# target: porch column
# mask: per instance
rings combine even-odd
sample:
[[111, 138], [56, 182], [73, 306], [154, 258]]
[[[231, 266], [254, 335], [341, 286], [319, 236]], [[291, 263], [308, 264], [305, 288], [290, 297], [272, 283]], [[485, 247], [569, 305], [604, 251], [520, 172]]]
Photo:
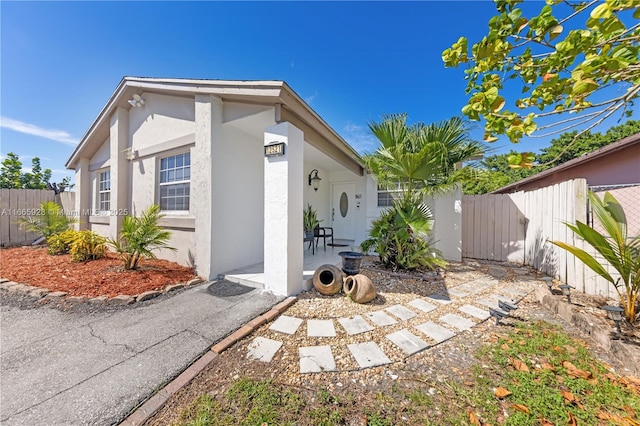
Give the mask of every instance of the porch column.
[[80, 158], [75, 170], [75, 180], [76, 184], [75, 189], [75, 206], [78, 222], [77, 226], [79, 230], [89, 229], [89, 211], [91, 208], [90, 191], [90, 185], [89, 158]]
[[129, 111], [119, 106], [111, 117], [110, 126], [110, 182], [111, 186], [110, 195], [110, 210], [118, 213], [111, 214], [110, 221], [110, 233], [112, 237], [116, 238], [121, 228], [121, 224], [124, 217], [124, 211], [129, 209], [128, 203], [129, 173], [129, 162], [126, 157], [126, 150], [129, 146]]
[[303, 200], [303, 132], [288, 122], [283, 122], [265, 129], [264, 138], [265, 145], [277, 142], [285, 142], [284, 156], [265, 157], [264, 178], [265, 191], [264, 208], [264, 269], [265, 289], [279, 295], [293, 295], [302, 291], [303, 271], [303, 226], [302, 222]]
[[212, 210], [214, 197], [214, 172], [212, 164], [214, 145], [218, 143], [222, 138], [221, 132], [223, 108], [223, 103], [221, 99], [210, 95], [195, 95], [195, 145], [191, 152], [191, 182], [190, 197], [191, 209], [194, 213], [195, 219], [195, 231], [193, 251], [197, 272], [201, 276], [211, 279], [220, 271], [215, 271], [215, 247], [224, 247], [224, 242], [218, 242], [214, 240], [214, 219]]

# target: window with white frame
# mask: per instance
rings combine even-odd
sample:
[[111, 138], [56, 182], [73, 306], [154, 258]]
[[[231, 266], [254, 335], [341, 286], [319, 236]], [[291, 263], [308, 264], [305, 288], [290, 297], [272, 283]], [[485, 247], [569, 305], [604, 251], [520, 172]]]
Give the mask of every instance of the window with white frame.
[[399, 182], [394, 185], [388, 186], [384, 186], [378, 185], [378, 207], [390, 207], [393, 205], [393, 201], [399, 197], [402, 191], [402, 187]]
[[170, 211], [189, 211], [190, 185], [190, 153], [184, 153], [160, 159], [159, 203], [161, 210]]
[[108, 212], [110, 209], [110, 171], [108, 170], [99, 173], [98, 178], [98, 212]]

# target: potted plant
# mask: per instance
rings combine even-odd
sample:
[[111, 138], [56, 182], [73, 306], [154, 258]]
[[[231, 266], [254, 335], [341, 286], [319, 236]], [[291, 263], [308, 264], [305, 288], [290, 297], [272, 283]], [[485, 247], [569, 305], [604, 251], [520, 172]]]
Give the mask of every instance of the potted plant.
[[306, 207], [303, 212], [303, 226], [305, 234], [305, 240], [313, 238], [313, 234], [315, 227], [319, 225], [320, 222], [317, 217], [317, 211], [312, 208], [311, 204], [308, 203]]

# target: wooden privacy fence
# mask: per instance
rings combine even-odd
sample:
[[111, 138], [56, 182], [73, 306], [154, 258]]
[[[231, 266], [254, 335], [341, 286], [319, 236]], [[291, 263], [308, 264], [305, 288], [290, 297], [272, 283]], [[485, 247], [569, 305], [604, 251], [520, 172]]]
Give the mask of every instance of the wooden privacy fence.
[[[569, 284], [586, 293], [617, 297], [614, 287], [609, 283], [594, 273], [572, 254], [550, 243], [551, 240], [562, 241], [582, 248], [601, 261], [603, 261], [590, 246], [574, 235], [572, 231], [566, 227], [565, 222], [573, 223], [577, 220], [587, 223], [587, 185], [585, 179], [574, 179], [536, 190], [509, 194], [488, 194], [462, 197], [462, 257], [518, 263], [527, 265]], [[608, 271], [615, 277], [612, 268], [606, 263]]]
[[30, 244], [40, 236], [36, 233], [26, 232], [19, 227], [17, 222], [19, 218], [24, 217], [33, 216], [40, 207], [43, 202], [54, 201], [61, 204], [66, 214], [72, 214], [75, 207], [75, 193], [71, 192], [64, 192], [56, 196], [54, 190], [20, 189], [0, 189], [0, 246], [4, 247], [12, 245], [19, 245]]

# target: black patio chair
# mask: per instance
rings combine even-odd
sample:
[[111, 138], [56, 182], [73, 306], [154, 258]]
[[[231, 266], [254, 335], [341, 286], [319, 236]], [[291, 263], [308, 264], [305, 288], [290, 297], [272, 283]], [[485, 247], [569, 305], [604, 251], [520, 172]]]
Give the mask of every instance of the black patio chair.
[[331, 241], [330, 245], [333, 245], [333, 228], [331, 227], [320, 227], [319, 225], [314, 228], [314, 236], [316, 240], [316, 248], [317, 246], [321, 237], [323, 240], [324, 249], [326, 252], [326, 239], [330, 237]]

